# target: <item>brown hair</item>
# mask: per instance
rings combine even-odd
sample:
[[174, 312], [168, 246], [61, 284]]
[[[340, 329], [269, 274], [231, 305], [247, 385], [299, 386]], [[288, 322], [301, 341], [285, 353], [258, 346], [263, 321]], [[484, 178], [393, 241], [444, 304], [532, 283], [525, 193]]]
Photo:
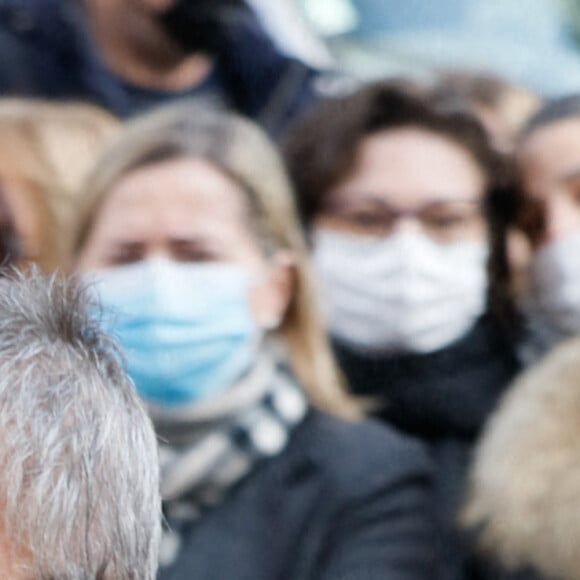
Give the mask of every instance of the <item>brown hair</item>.
[[366, 137], [382, 131], [406, 127], [417, 127], [447, 137], [467, 151], [480, 167], [486, 179], [485, 209], [491, 240], [491, 256], [489, 262], [489, 309], [498, 320], [511, 328], [516, 319], [516, 312], [513, 304], [506, 248], [506, 229], [512, 221], [516, 208], [516, 198], [512, 180], [511, 164], [492, 147], [485, 131], [475, 117], [464, 109], [456, 109], [444, 100], [439, 102], [426, 90], [396, 82], [379, 82], [364, 87], [351, 95], [326, 100], [317, 105], [290, 129], [284, 141], [283, 148], [288, 167], [296, 189], [301, 216], [306, 228], [310, 228], [313, 220], [322, 209], [325, 199], [335, 185], [348, 176], [355, 166], [360, 143]]
[[160, 109], [130, 123], [120, 137], [106, 153], [89, 179], [77, 216], [75, 251], [79, 254], [99, 215], [99, 211], [114, 185], [126, 175], [147, 165], [166, 160], [193, 157], [207, 160], [239, 184], [246, 195], [256, 236], [267, 254], [277, 250], [289, 250], [294, 257], [296, 268], [293, 293], [287, 312], [276, 334], [288, 352], [291, 366], [313, 404], [324, 410], [347, 417], [360, 416], [360, 405], [343, 390], [337, 369], [329, 347], [318, 308], [306, 245], [299, 224], [289, 182], [282, 162], [274, 146], [256, 125], [233, 114], [218, 113], [186, 103], [179, 103]]

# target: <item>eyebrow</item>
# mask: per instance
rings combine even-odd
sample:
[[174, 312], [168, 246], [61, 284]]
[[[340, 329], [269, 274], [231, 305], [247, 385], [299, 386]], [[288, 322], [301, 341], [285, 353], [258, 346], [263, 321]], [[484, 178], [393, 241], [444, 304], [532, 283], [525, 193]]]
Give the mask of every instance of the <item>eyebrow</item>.
[[[169, 235], [165, 237], [165, 242], [173, 245], [176, 244], [180, 244], [194, 246], [198, 246], [207, 245], [208, 241], [206, 238], [197, 235], [191, 237]], [[142, 239], [124, 239], [121, 237], [111, 240], [111, 244], [115, 246], [120, 246], [128, 248], [139, 248], [145, 246], [149, 243], [149, 239], [146, 237]]]
[[110, 240], [110, 244], [114, 246], [133, 247], [141, 247], [147, 244], [147, 240], [136, 240], [117, 238], [119, 239], [114, 239]]
[[181, 236], [167, 236], [167, 242], [172, 246], [184, 246], [198, 248], [204, 248], [211, 247], [215, 246], [215, 240], [210, 239], [197, 236], [188, 238]]
[[[346, 207], [353, 206], [358, 203], [367, 203], [372, 202], [381, 205], [396, 205], [400, 200], [404, 199], [404, 196], [393, 196], [394, 203], [387, 201], [382, 195], [368, 192], [370, 193], [360, 193], [353, 199], [348, 200], [346, 197], [340, 198], [341, 194], [337, 193], [339, 199], [328, 204], [333, 207]], [[422, 205], [452, 204], [455, 203], [479, 202], [481, 198], [476, 196], [475, 198], [471, 197], [458, 198], [442, 197], [435, 197], [430, 201]], [[577, 174], [580, 176], [580, 167]]]

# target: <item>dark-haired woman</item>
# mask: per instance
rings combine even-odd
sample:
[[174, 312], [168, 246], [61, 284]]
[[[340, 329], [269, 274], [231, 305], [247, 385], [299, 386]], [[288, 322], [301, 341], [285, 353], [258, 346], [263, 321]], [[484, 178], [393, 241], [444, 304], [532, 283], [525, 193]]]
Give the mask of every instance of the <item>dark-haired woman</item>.
[[518, 367], [510, 341], [512, 316], [503, 231], [515, 208], [504, 161], [495, 153], [479, 124], [468, 115], [431, 103], [426, 95], [386, 83], [369, 86], [352, 95], [321, 103], [286, 137], [286, 157], [299, 195], [303, 218], [311, 232], [314, 260], [328, 314], [328, 326], [344, 371], [357, 393], [373, 397], [378, 403], [377, 414], [384, 420], [426, 442], [437, 467], [436, 506], [440, 532], [439, 565], [433, 577], [448, 580], [502, 577], [499, 571], [474, 556], [466, 538], [457, 529], [456, 521], [463, 497], [465, 476], [475, 441], [487, 417]]
[[530, 120], [520, 136], [516, 153], [522, 196], [518, 222], [530, 241], [533, 252], [528, 285], [518, 298], [527, 324], [521, 354], [525, 363], [533, 363], [517, 380], [493, 417], [479, 444], [470, 478], [470, 492], [463, 520], [479, 529], [481, 544], [506, 563], [533, 566], [551, 578], [580, 579], [578, 514], [580, 481], [578, 468], [580, 411], [580, 271], [578, 257], [580, 246], [580, 93], [550, 101]]
[[528, 238], [533, 250], [528, 285], [520, 292], [519, 300], [526, 322], [526, 335], [521, 352], [524, 362], [529, 363], [537, 360], [565, 339], [580, 335], [580, 270], [578, 256], [580, 244], [580, 93], [549, 102], [531, 119], [520, 136], [516, 154], [517, 167], [521, 185], [521, 202], [518, 221]]

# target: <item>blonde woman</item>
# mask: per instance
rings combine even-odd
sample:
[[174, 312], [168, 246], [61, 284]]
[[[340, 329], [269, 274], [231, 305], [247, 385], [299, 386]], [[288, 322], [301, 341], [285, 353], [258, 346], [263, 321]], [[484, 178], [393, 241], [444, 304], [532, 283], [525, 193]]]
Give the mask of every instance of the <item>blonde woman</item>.
[[73, 209], [73, 197], [106, 144], [118, 131], [120, 124], [113, 116], [97, 107], [80, 103], [59, 104], [27, 99], [0, 99], [0, 192], [14, 225], [20, 263], [37, 262], [46, 272], [63, 265], [70, 252], [70, 240], [66, 238]]
[[254, 125], [235, 116], [222, 116], [180, 105], [135, 121], [106, 153], [91, 178], [79, 212], [76, 249], [77, 270], [92, 283], [102, 302], [102, 323], [124, 346], [128, 369], [153, 418], [161, 442], [162, 488], [167, 526], [162, 547], [160, 578], [176, 580], [187, 578], [253, 580], [423, 579], [428, 576], [433, 542], [428, 511], [429, 474], [421, 448], [391, 431], [359, 420], [360, 407], [342, 391], [313, 299], [311, 276], [289, 186], [279, 158], [272, 145]]

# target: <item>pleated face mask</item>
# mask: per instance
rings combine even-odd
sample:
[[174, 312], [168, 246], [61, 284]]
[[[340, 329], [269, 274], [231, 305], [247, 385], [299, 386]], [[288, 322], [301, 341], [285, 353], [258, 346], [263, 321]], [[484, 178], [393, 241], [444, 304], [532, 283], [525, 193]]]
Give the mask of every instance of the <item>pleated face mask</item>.
[[255, 360], [260, 346], [262, 333], [253, 320], [249, 302], [250, 276], [241, 268], [235, 265], [218, 263], [186, 264], [166, 260], [150, 259], [134, 264], [99, 271], [89, 276], [103, 307], [102, 325], [121, 345], [126, 356], [127, 370], [141, 396], [157, 404], [174, 406], [199, 400], [228, 388], [247, 371]]
[[442, 348], [459, 339], [471, 329], [476, 321], [486, 311], [487, 295], [487, 261], [489, 252], [488, 243], [467, 241], [448, 243], [436, 243], [423, 233], [399, 232], [382, 239], [338, 233], [328, 230], [320, 230], [315, 233], [313, 259], [320, 283], [323, 303], [327, 308], [328, 327], [332, 336], [355, 350], [377, 353], [431, 352]]
[[531, 285], [529, 294], [525, 300], [524, 309], [528, 316], [548, 325], [556, 332], [560, 333], [563, 337], [580, 334], [580, 232], [576, 232], [547, 244], [539, 250], [533, 261], [531, 271]]

